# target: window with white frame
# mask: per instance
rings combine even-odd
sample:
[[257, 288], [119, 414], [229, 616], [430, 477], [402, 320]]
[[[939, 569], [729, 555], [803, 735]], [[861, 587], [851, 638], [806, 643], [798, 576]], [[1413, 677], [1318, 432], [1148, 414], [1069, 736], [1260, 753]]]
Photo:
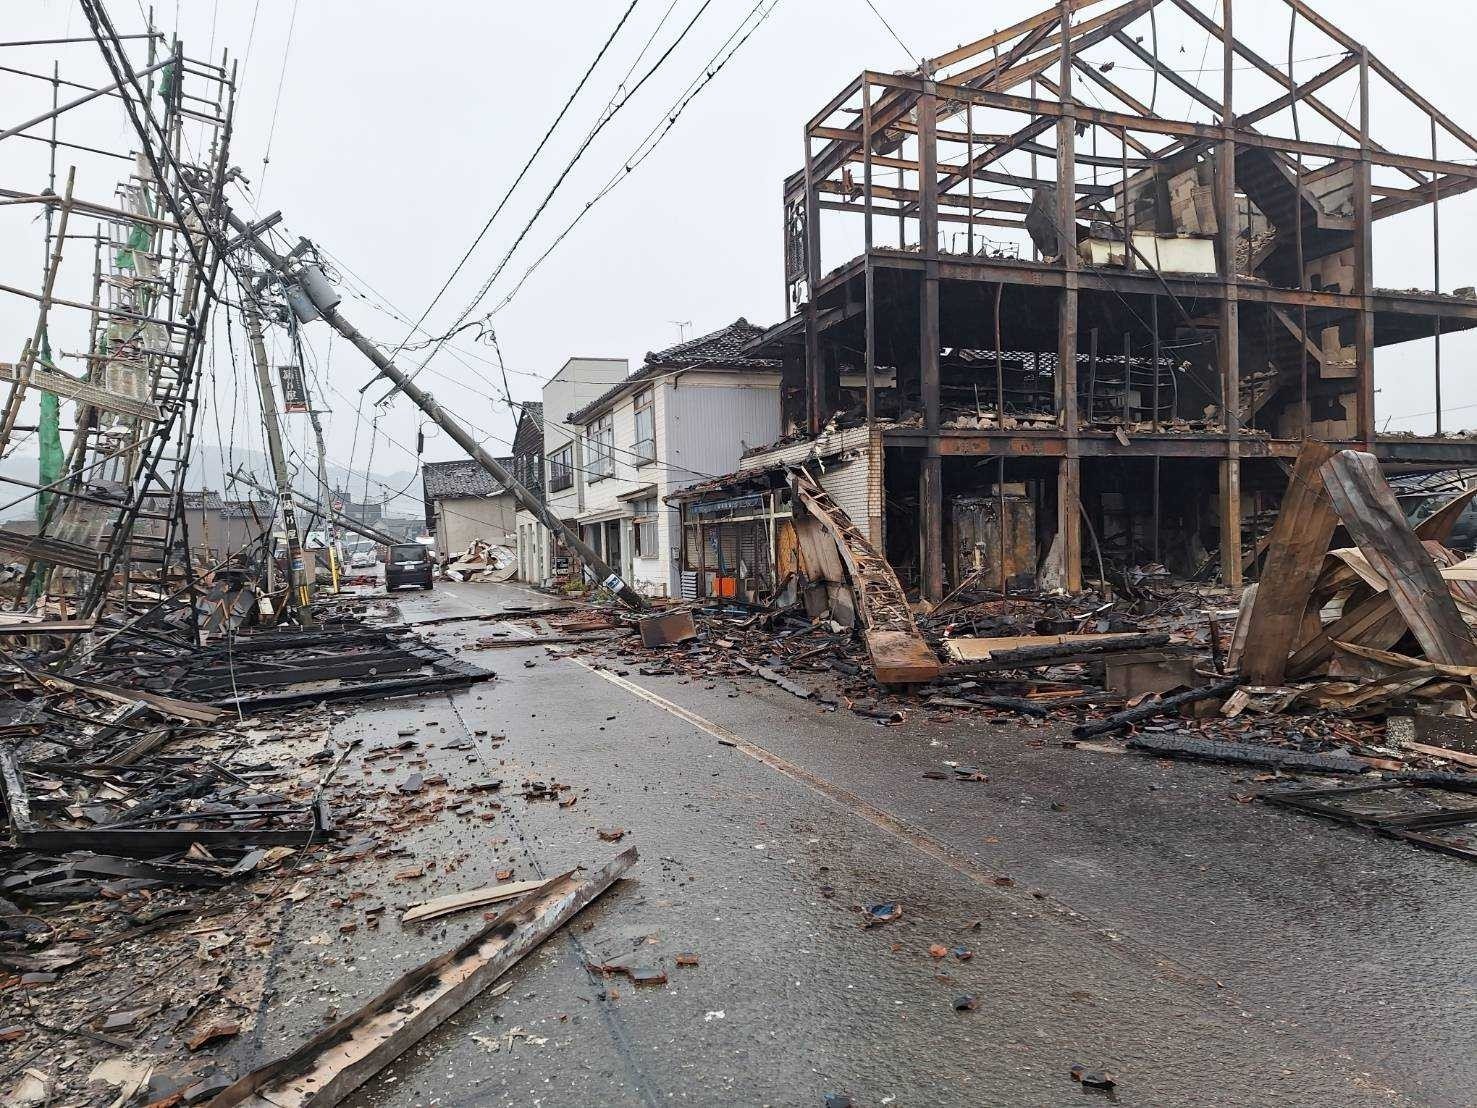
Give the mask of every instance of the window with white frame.
[[647, 388], [636, 393], [634, 399], [634, 417], [635, 431], [633, 449], [637, 467], [656, 460], [654, 399], [654, 390]]
[[633, 517], [632, 522], [634, 541], [634, 555], [639, 558], [652, 559], [659, 557], [658, 516], [657, 498], [652, 497], [632, 502]]
[[589, 449], [586, 471], [591, 480], [597, 480], [613, 475], [613, 465], [614, 427], [612, 413], [606, 413], [591, 424], [587, 434]]

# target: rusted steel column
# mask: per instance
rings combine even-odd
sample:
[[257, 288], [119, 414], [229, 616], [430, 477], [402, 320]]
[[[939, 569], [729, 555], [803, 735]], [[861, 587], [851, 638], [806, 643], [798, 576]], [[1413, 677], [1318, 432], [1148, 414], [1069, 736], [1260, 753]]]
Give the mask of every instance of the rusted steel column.
[[1058, 80], [1063, 113], [1057, 124], [1057, 214], [1060, 263], [1065, 275], [1059, 305], [1056, 398], [1059, 420], [1066, 436], [1066, 454], [1058, 470], [1058, 531], [1066, 590], [1076, 593], [1082, 589], [1082, 520], [1080, 474], [1080, 426], [1078, 392], [1078, 363], [1079, 261], [1076, 237], [1076, 105], [1073, 96], [1073, 55], [1070, 29], [1073, 4], [1068, 0], [1060, 0], [1062, 45]]
[[1235, 119], [1233, 98], [1235, 50], [1232, 0], [1224, 0], [1222, 22], [1223, 62], [1223, 90], [1221, 110], [1222, 140], [1218, 149], [1216, 170], [1222, 286], [1217, 351], [1222, 390], [1223, 419], [1228, 443], [1226, 457], [1220, 464], [1219, 487], [1221, 576], [1227, 587], [1240, 588], [1242, 579], [1239, 342], [1239, 293], [1236, 260], [1237, 225]]
[[918, 104], [920, 250], [925, 264], [920, 293], [920, 378], [927, 444], [920, 477], [920, 591], [924, 599], [935, 603], [944, 599], [944, 543], [942, 478], [942, 460], [940, 454], [940, 330], [938, 228], [938, 179], [936, 133], [937, 107], [933, 81], [926, 80]]
[[825, 393], [818, 332], [816, 296], [821, 273], [819, 215], [817, 187], [813, 171], [812, 139], [807, 127], [804, 145], [805, 214], [806, 312], [806, 396], [807, 424], [810, 435], [818, 435], [824, 423], [823, 400]]
[[1354, 195], [1355, 217], [1355, 290], [1360, 299], [1355, 335], [1356, 355], [1358, 371], [1356, 408], [1357, 416], [1357, 435], [1368, 451], [1372, 451], [1377, 429], [1374, 374], [1373, 245], [1369, 123], [1370, 67], [1368, 49], [1360, 48], [1359, 101], [1360, 157], [1355, 169]]

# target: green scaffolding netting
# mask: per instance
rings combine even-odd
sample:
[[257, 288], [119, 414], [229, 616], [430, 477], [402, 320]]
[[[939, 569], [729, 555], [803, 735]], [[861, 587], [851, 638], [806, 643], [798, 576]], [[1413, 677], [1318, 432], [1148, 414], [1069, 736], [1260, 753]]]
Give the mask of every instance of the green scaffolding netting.
[[[42, 391], [40, 395], [40, 411], [38, 423], [39, 454], [38, 483], [43, 489], [37, 498], [36, 512], [38, 521], [46, 520], [54, 494], [44, 488], [61, 479], [65, 462], [64, 450], [60, 430], [60, 400], [54, 393]], [[31, 582], [30, 597], [34, 600], [39, 596], [49, 569], [45, 564], [37, 566]], [[47, 333], [43, 332], [39, 361], [42, 366], [50, 370], [56, 370]]]
[[116, 258], [116, 265], [120, 268], [131, 269], [135, 268], [134, 252], [139, 251], [148, 252], [152, 244], [152, 231], [147, 225], [136, 223], [130, 232], [126, 245], [118, 251]]

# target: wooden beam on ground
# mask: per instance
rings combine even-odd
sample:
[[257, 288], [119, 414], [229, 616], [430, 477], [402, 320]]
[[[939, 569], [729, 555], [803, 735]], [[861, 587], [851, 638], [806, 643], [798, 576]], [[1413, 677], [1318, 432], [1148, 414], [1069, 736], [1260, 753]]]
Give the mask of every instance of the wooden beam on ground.
[[545, 880], [506, 883], [443, 896], [412, 906], [401, 916], [401, 922], [406, 923], [437, 918], [444, 915], [514, 899], [545, 886]]
[[1254, 598], [1239, 672], [1252, 685], [1280, 686], [1284, 678], [1289, 654], [1294, 647], [1313, 588], [1319, 577], [1339, 518], [1319, 473], [1335, 452], [1325, 445], [1311, 440], [1305, 443], [1293, 471], [1272, 533], [1260, 586]]
[[1477, 665], [1477, 644], [1463, 621], [1441, 572], [1408, 523], [1373, 454], [1355, 451], [1339, 451], [1321, 469], [1324, 484], [1343, 523], [1372, 566], [1387, 580], [1389, 595], [1422, 648], [1428, 660], [1447, 665]]
[[357, 1088], [436, 1029], [610, 886], [634, 865], [638, 854], [633, 847], [582, 880], [576, 870], [552, 879], [543, 888], [530, 893], [454, 948], [406, 973], [364, 1007], [315, 1035], [295, 1051], [242, 1077], [211, 1101], [212, 1108], [246, 1105], [256, 1108], [329, 1108], [344, 1101]]

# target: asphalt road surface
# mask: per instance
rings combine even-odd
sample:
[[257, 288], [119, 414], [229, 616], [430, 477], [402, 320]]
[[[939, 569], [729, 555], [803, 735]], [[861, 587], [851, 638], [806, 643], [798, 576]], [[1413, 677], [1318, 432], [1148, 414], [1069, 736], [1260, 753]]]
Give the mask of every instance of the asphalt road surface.
[[[367, 706], [343, 717], [334, 737], [366, 739], [344, 767], [346, 779], [395, 786], [392, 770], [358, 759], [408, 725], [420, 728], [426, 775], [503, 779], [502, 811], [485, 821], [447, 810], [398, 833], [402, 856], [345, 869], [347, 889], [396, 904], [493, 883], [507, 869], [520, 879], [602, 862], [629, 844], [642, 854], [632, 874], [511, 971], [498, 995], [485, 994], [359, 1091], [356, 1105], [823, 1105], [828, 1094], [876, 1105], [1071, 1105], [1105, 1098], [1071, 1079], [1074, 1065], [1114, 1076], [1113, 1102], [1128, 1105], [1474, 1105], [1477, 1094], [1477, 882], [1466, 863], [1246, 801], [1257, 788], [1247, 772], [1062, 748], [1054, 728], [915, 718], [895, 728], [805, 702], [762, 682], [620, 675], [535, 647], [467, 653], [499, 679], [452, 695]], [[483, 921], [477, 912], [403, 927], [390, 911], [380, 927], [338, 936], [317, 898], [293, 906], [251, 1050], [277, 1052], [352, 1009]], [[554, 602], [512, 585], [438, 585], [434, 592], [395, 594], [406, 621]], [[666, 984], [642, 987], [592, 972], [587, 963], [629, 953], [667, 972]], [[449, 623], [428, 633], [453, 650], [489, 633], [490, 624]], [[567, 783], [573, 807], [520, 798], [524, 780]], [[429, 863], [426, 880], [403, 892], [389, 878], [408, 859]], [[979, 767], [988, 782], [924, 778], [950, 761]], [[867, 929], [858, 905], [899, 905], [897, 920]], [[617, 846], [597, 834], [612, 827], [627, 833]], [[677, 966], [677, 953], [697, 954], [698, 966]]]

